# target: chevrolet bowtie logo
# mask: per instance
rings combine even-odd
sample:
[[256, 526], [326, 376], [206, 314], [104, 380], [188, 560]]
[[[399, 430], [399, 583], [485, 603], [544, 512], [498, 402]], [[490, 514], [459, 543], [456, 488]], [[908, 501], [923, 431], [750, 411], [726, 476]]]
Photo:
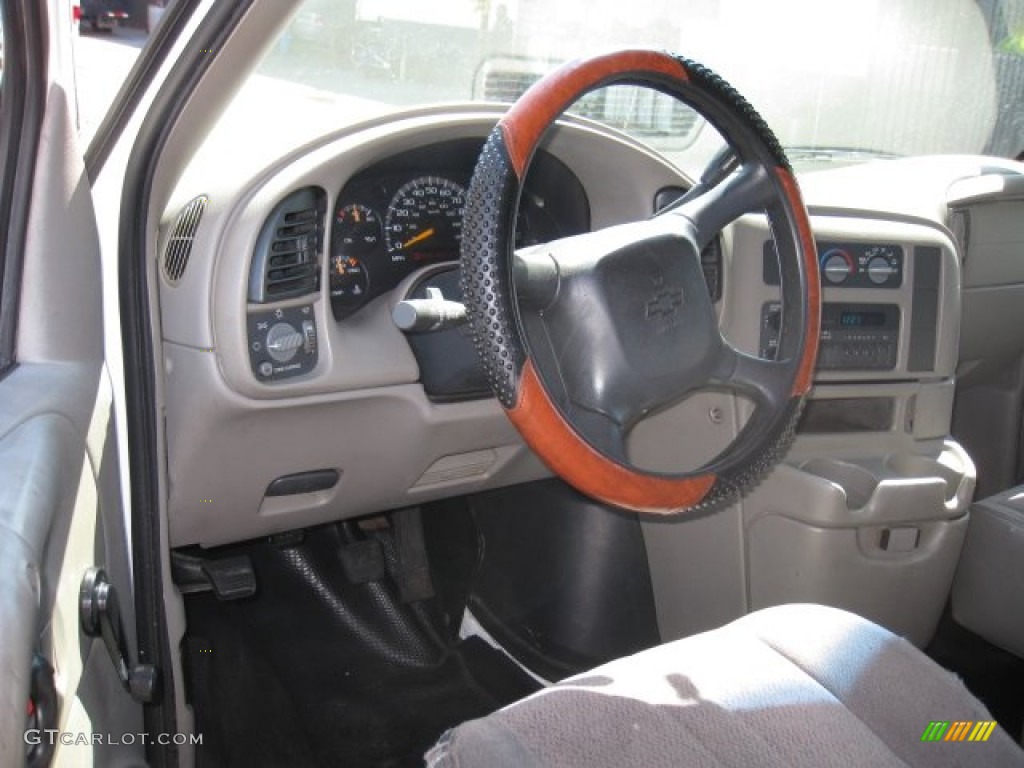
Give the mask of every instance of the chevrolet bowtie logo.
[[645, 315], [647, 319], [659, 317], [667, 318], [675, 314], [684, 303], [684, 297], [681, 289], [663, 289], [646, 303], [646, 308]]

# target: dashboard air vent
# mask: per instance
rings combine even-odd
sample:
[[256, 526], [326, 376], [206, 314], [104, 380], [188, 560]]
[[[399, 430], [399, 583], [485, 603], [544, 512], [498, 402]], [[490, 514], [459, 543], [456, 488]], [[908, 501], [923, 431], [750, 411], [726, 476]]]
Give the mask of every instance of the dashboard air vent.
[[308, 187], [293, 192], [275, 207], [265, 222], [256, 243], [250, 272], [249, 301], [256, 303], [266, 303], [310, 294], [319, 289], [320, 259], [323, 250], [326, 206], [326, 193], [320, 187]]
[[170, 236], [164, 250], [163, 271], [166, 280], [173, 286], [178, 284], [183, 277], [188, 264], [195, 236], [208, 203], [208, 196], [202, 195], [195, 198], [183, 207], [174, 223]]

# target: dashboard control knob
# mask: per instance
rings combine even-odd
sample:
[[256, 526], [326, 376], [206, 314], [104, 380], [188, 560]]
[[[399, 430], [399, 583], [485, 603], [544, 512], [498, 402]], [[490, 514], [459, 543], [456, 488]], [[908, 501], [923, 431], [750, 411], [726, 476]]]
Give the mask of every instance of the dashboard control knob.
[[867, 269], [868, 276], [871, 282], [877, 285], [885, 284], [895, 272], [894, 268], [885, 258], [879, 257], [874, 257], [868, 262]]
[[288, 362], [294, 357], [305, 342], [303, 334], [298, 332], [290, 323], [280, 322], [272, 326], [267, 334], [266, 347], [269, 354], [275, 361], [282, 363]]
[[833, 284], [839, 284], [844, 282], [854, 271], [852, 259], [844, 252], [838, 249], [834, 249], [827, 252], [822, 259], [822, 271], [826, 279]]

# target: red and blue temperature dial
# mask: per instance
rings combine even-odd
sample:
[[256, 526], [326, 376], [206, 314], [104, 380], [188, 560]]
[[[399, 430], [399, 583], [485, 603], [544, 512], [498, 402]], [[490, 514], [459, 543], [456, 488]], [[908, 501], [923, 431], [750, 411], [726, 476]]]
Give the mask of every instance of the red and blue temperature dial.
[[832, 284], [840, 284], [844, 282], [853, 274], [857, 273], [857, 262], [849, 252], [841, 248], [833, 247], [823, 252], [820, 257], [822, 274], [826, 281]]

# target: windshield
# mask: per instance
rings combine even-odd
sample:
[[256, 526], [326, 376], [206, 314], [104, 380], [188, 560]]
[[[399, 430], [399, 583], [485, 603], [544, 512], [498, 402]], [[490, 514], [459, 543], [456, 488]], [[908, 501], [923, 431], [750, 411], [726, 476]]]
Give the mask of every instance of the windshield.
[[[562, 62], [617, 46], [662, 47], [700, 61], [720, 73], [755, 105], [797, 162], [844, 162], [881, 156], [986, 152], [1015, 156], [1024, 148], [1024, 0], [631, 0], [447, 0], [430, 4], [416, 0], [306, 0], [283, 29], [223, 119], [218, 132], [227, 138], [244, 129], [266, 153], [264, 161], [329, 131], [396, 109], [441, 102], [512, 101], [540, 76]], [[577, 104], [573, 111], [624, 130], [664, 152], [686, 172], [697, 173], [720, 145], [716, 134], [687, 107], [653, 92], [620, 86], [594, 94]]]

